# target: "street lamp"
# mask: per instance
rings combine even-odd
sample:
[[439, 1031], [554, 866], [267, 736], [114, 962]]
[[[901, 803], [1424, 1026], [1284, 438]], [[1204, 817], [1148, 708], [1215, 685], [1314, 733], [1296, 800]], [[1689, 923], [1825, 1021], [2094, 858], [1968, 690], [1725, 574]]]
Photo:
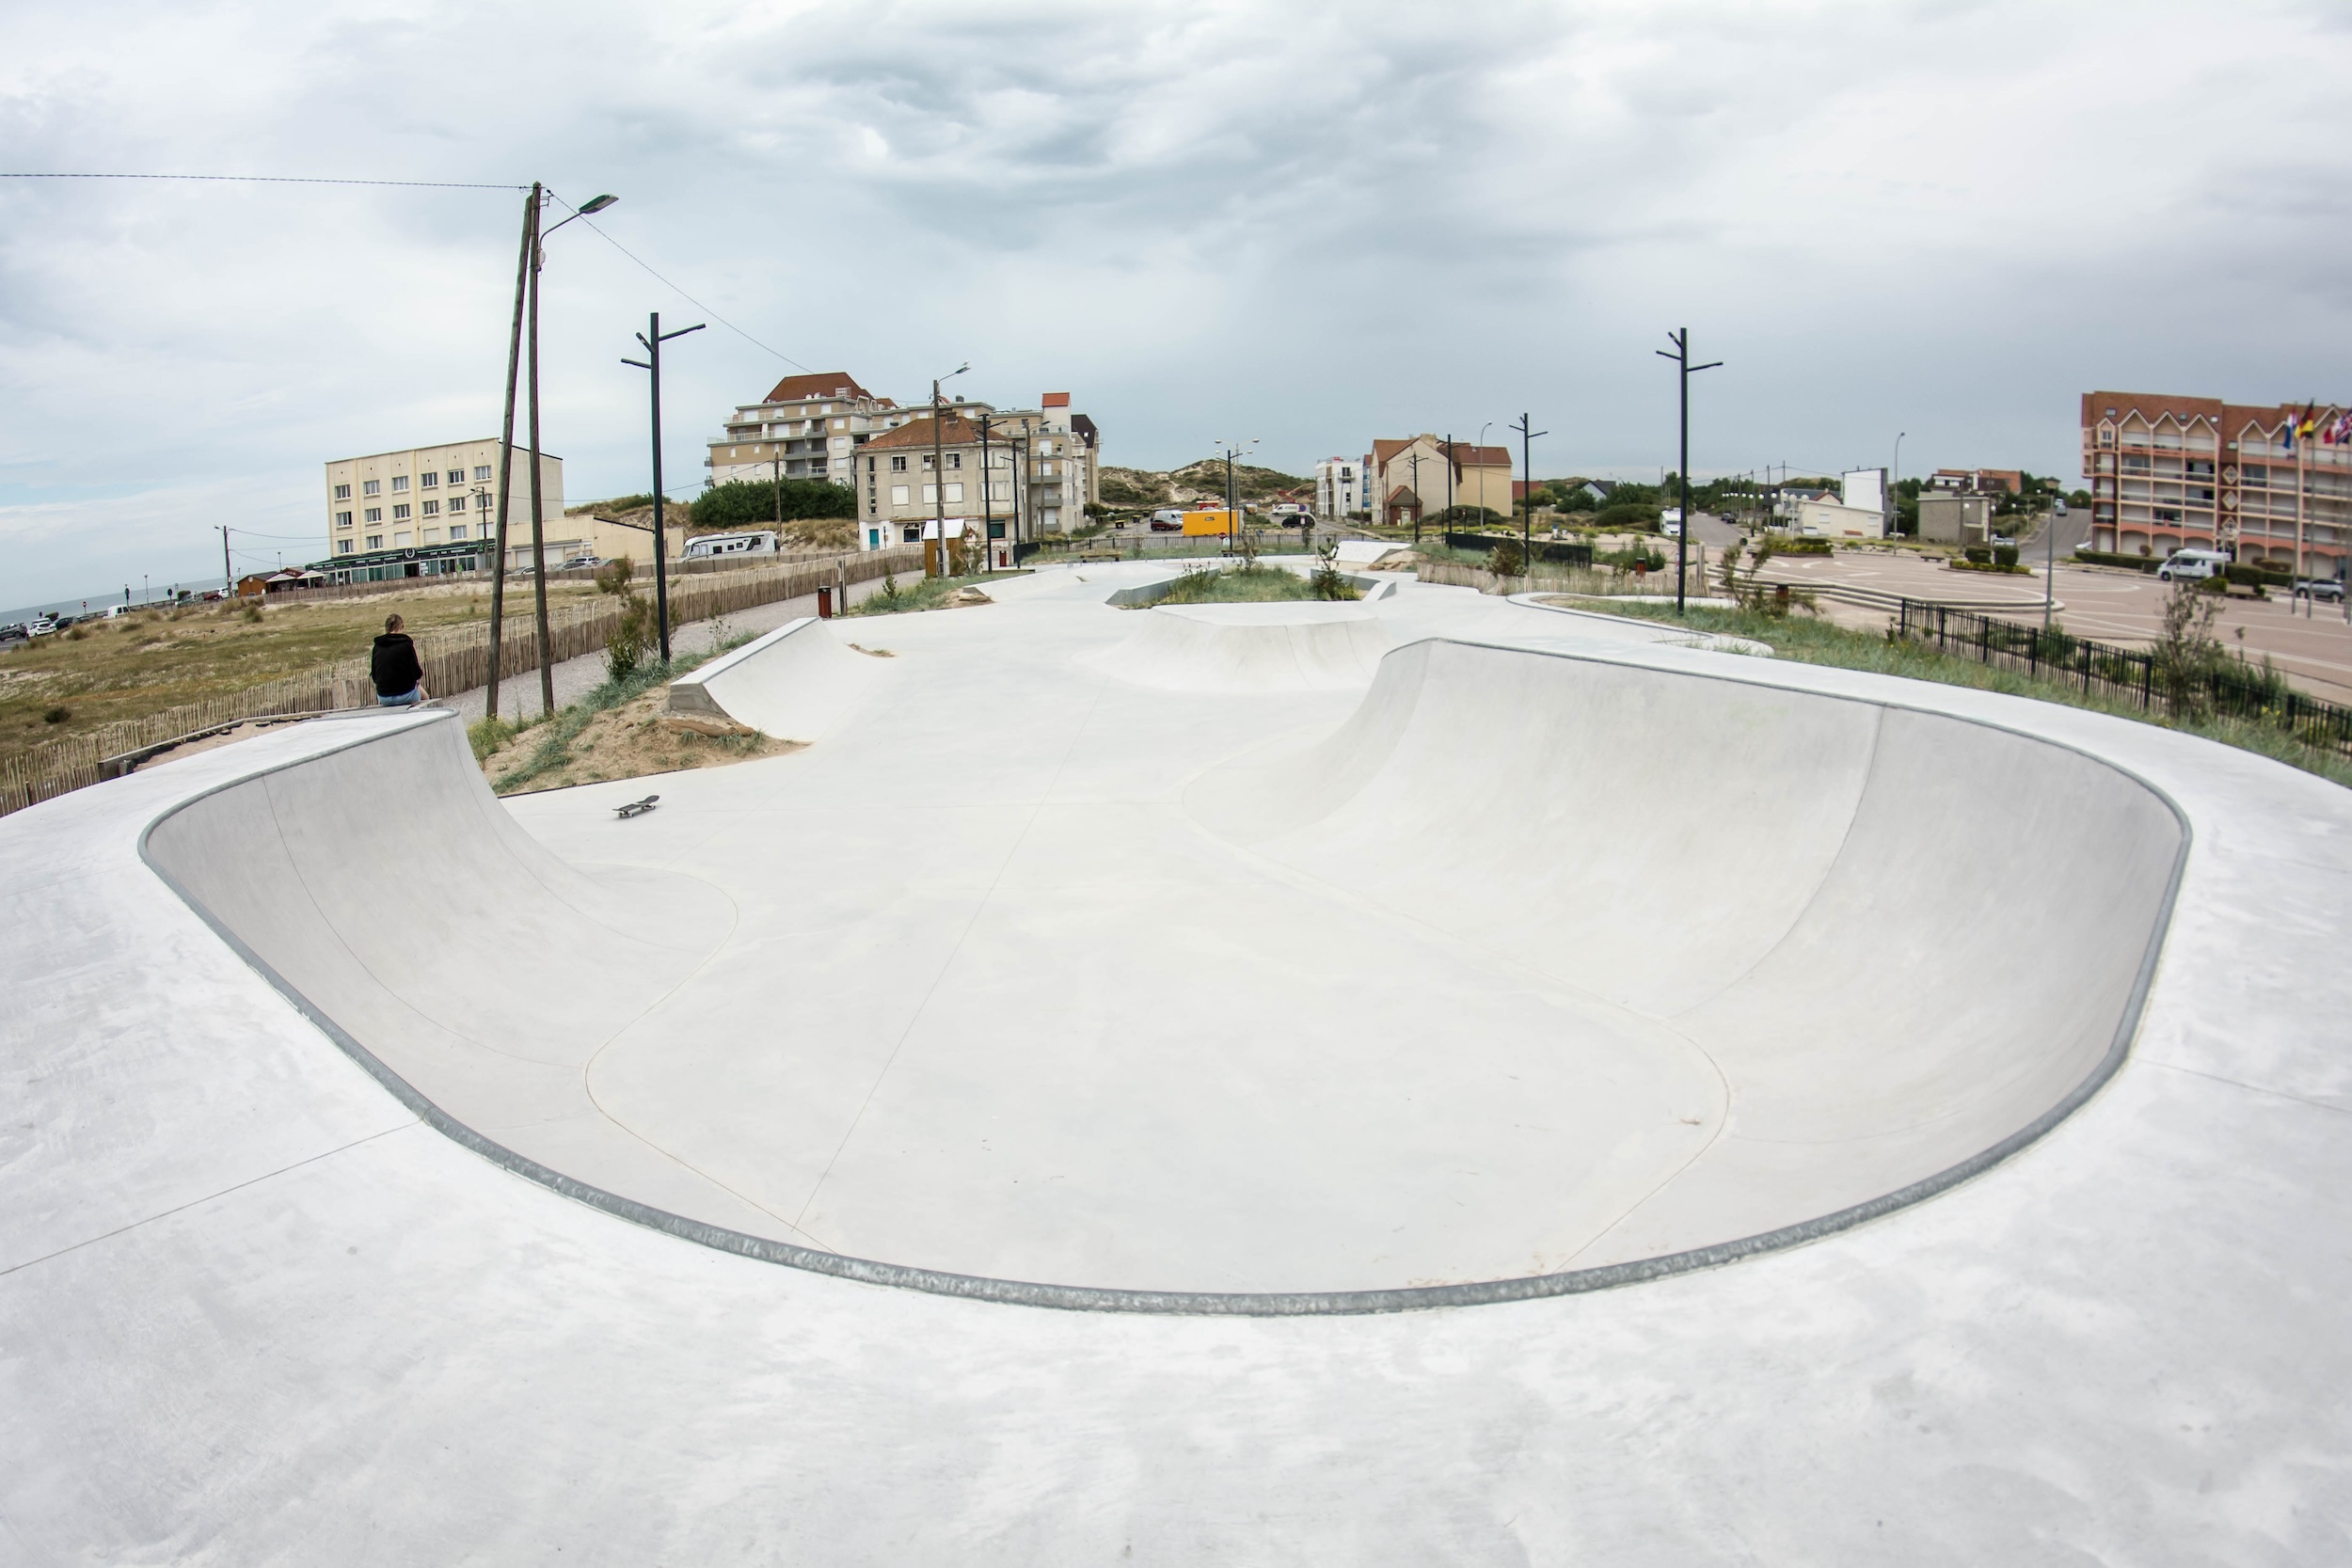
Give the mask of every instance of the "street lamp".
[[1523, 535], [1521, 562], [1522, 572], [1532, 584], [1532, 515], [1533, 509], [1532, 440], [1549, 433], [1532, 431], [1530, 415], [1524, 411], [1516, 423], [1505, 428], [1518, 432], [1522, 437], [1522, 468], [1526, 493], [1522, 508]]
[[1889, 473], [1887, 493], [1883, 500], [1891, 516], [1898, 510], [1897, 488], [1899, 483], [1899, 453], [1901, 442], [1907, 433], [1899, 433], [1894, 445], [1894, 462]]
[[933, 450], [932, 488], [934, 496], [934, 533], [937, 543], [937, 572], [927, 575], [946, 576], [950, 563], [945, 531], [945, 496], [942, 387], [945, 382], [968, 372], [971, 365], [966, 361], [946, 375], [933, 378], [932, 405]]
[[665, 334], [660, 331], [659, 312], [650, 312], [648, 333], [636, 335], [649, 356], [645, 362], [624, 358], [623, 363], [648, 370], [650, 376], [653, 530], [657, 596], [658, 641], [661, 664], [668, 665], [671, 654], [666, 592], [666, 553], [664, 529], [666, 499], [663, 488], [661, 430], [660, 375], [660, 343], [705, 328], [703, 324]]
[[1228, 531], [1227, 552], [1231, 554], [1239, 527], [1236, 487], [1234, 478], [1233, 464], [1236, 457], [1247, 454], [1260, 443], [1257, 437], [1239, 444], [1221, 436], [1216, 442], [1222, 452], [1226, 472]]
[[1654, 351], [1661, 356], [1675, 360], [1677, 364], [1680, 416], [1679, 484], [1681, 519], [1677, 538], [1677, 614], [1685, 613], [1688, 543], [1692, 531], [1688, 450], [1688, 403], [1690, 376], [1705, 369], [1719, 368], [1722, 362], [1713, 362], [1693, 366], [1689, 361], [1689, 331], [1686, 326], [1667, 334], [1676, 346], [1675, 352]]
[[517, 373], [528, 332], [528, 422], [536, 648], [544, 712], [553, 712], [551, 642], [546, 595], [542, 468], [539, 443], [538, 276], [544, 264], [543, 237], [576, 218], [605, 211], [619, 198], [602, 193], [574, 210], [573, 215], [542, 231], [540, 218], [548, 193], [543, 183], [534, 181], [525, 203], [501, 442], [495, 527], [496, 566], [493, 578], [485, 714], [494, 718], [499, 712], [502, 645], [503, 587], [508, 557], [508, 524]]

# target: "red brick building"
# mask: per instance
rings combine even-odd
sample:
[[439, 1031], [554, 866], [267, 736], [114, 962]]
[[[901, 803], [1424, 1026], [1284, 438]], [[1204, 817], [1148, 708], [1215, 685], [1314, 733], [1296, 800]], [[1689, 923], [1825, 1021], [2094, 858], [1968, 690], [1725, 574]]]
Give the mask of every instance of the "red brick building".
[[2091, 548], [2160, 558], [2183, 547], [2222, 548], [2242, 562], [2271, 565], [2305, 576], [2342, 576], [2352, 532], [2352, 422], [2343, 403], [2256, 406], [2198, 397], [2095, 391], [2082, 398], [2083, 476], [2092, 495]]

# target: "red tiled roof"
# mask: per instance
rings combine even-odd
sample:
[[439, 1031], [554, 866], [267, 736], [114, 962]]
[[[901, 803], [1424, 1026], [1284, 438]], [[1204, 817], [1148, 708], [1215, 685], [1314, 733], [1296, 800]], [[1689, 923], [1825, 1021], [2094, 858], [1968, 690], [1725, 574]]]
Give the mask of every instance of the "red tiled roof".
[[778, 403], [815, 398], [838, 397], [851, 399], [866, 398], [871, 396], [846, 372], [829, 372], [785, 377], [767, 396], [766, 403]]
[[1513, 467], [1514, 460], [1507, 447], [1486, 446], [1457, 442], [1453, 444], [1452, 454], [1458, 465], [1465, 467]]
[[[932, 422], [929, 411], [923, 411], [897, 428], [876, 435], [859, 451], [930, 448], [933, 445]], [[978, 425], [949, 411], [941, 417], [938, 435], [941, 447], [977, 445], [980, 439]]]
[[2151, 422], [2168, 414], [2185, 420], [2201, 416], [2218, 421], [2224, 414], [2222, 400], [2181, 395], [2097, 391], [2082, 394], [2082, 427], [2092, 428], [2106, 419], [2107, 410], [2113, 408], [2119, 420], [2135, 412]]

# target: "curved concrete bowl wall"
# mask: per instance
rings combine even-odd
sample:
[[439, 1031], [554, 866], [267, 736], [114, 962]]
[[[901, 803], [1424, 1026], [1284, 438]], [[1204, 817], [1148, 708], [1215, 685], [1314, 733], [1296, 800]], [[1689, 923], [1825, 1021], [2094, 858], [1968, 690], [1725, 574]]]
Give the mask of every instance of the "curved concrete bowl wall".
[[[1136, 1114], [1199, 1122], [1088, 1196], [1088, 1225], [1152, 1265], [1073, 1277], [1052, 1233], [937, 1236], [937, 1211], [954, 1206], [953, 1174], [867, 1201], [848, 1245], [806, 1250], [782, 1207], [644, 1133], [595, 1090], [627, 1079], [664, 1113], [705, 1117], [664, 1058], [678, 1048], [640, 1026], [692, 994], [737, 913], [717, 889], [653, 870], [581, 875], [520, 831], [485, 789], [455, 722], [420, 725], [199, 798], [157, 823], [150, 863], [394, 1087], [436, 1107], [443, 1130], [586, 1199], [732, 1250], [881, 1281], [1056, 1305], [1160, 1310], [1347, 1310], [1492, 1300], [1618, 1282], [1802, 1239], [1926, 1195], [2037, 1135], [2119, 1061], [2163, 927], [2185, 832], [2165, 800], [2113, 767], [2042, 741], [1955, 719], [1701, 676], [1442, 641], [1391, 652], [1355, 714], [1325, 739], [1201, 774], [1184, 798], [1225, 862], [1363, 907], [1474, 954], [1541, 1006], [1454, 1012], [1458, 1037], [1415, 1038], [1409, 1058], [1363, 1056], [1350, 1071], [1411, 1075], [1417, 1102], [1368, 1111], [1327, 1054], [1296, 1074], [1296, 1125], [1261, 1152], [1215, 1120], [1220, 1100], [1153, 1103]], [[1154, 1250], [1183, 1191], [1245, 1194], [1263, 1151], [1269, 1182], [1314, 1175], [1356, 1207], [1263, 1205], [1248, 1237], [1208, 1224]], [[1382, 1250], [1396, 1206], [1436, 1203], [1446, 1251], [1423, 1257]], [[1308, 1034], [1343, 1053], [1347, 1021], [1260, 1016], [1262, 1055]], [[1248, 1245], [1275, 1293], [1207, 1295], [1226, 1277], [1216, 1249]], [[983, 1024], [1017, 1036], [1050, 1020], [1051, 990], [1018, 990]], [[1456, 1218], [1447, 1184], [1466, 1162], [1502, 1173]], [[943, 1105], [1034, 1087], [962, 1081]], [[1161, 884], [1200, 864], [1179, 858], [1153, 866]], [[894, 1228], [916, 1206], [934, 1228]]]

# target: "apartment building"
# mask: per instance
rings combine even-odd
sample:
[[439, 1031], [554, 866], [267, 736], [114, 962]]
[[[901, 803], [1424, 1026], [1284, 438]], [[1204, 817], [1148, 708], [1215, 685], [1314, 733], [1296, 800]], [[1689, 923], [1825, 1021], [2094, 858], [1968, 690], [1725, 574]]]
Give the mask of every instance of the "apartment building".
[[[500, 442], [493, 437], [328, 461], [326, 465], [327, 555], [319, 564], [331, 572], [381, 576], [372, 569], [404, 562], [457, 560], [476, 553], [475, 546], [494, 537], [500, 467]], [[509, 509], [510, 547], [520, 538], [523, 563], [528, 563], [530, 517], [529, 454], [518, 448], [510, 466], [514, 498]], [[563, 459], [540, 453], [542, 519], [560, 532], [564, 525]]]
[[983, 404], [965, 403], [942, 408], [935, 437], [931, 409], [914, 407], [892, 428], [875, 435], [856, 453], [862, 547], [872, 549], [934, 536], [930, 525], [944, 518], [950, 539], [969, 532], [1010, 545], [1044, 532], [1065, 531], [1082, 522], [1085, 507], [1099, 499], [1099, 431], [1088, 416], [1071, 410], [1067, 394], [1048, 393], [1038, 408], [999, 410]]
[[1483, 507], [1507, 517], [1513, 512], [1513, 460], [1507, 447], [1451, 442], [1426, 433], [1401, 440], [1376, 439], [1362, 464], [1364, 494], [1375, 523], [1383, 526], [1407, 526], [1424, 515], [1441, 514], [1448, 506]]
[[2222, 549], [2243, 562], [2269, 565], [2302, 576], [2344, 576], [2352, 526], [2352, 417], [2342, 403], [2243, 406], [2210, 397], [2099, 391], [2083, 394], [2081, 409], [2082, 474], [2092, 495], [2091, 548], [2160, 558], [2185, 546]]
[[720, 436], [711, 439], [706, 460], [711, 485], [737, 480], [765, 481], [777, 477], [776, 465], [782, 464], [782, 477], [849, 483], [850, 456], [875, 433], [897, 426], [907, 415], [891, 400], [871, 395], [846, 372], [829, 372], [784, 377], [760, 402], [737, 406]]
[[1316, 512], [1319, 515], [1337, 518], [1368, 509], [1363, 484], [1365, 466], [1361, 461], [1335, 456], [1319, 462], [1315, 468], [1316, 493]]

